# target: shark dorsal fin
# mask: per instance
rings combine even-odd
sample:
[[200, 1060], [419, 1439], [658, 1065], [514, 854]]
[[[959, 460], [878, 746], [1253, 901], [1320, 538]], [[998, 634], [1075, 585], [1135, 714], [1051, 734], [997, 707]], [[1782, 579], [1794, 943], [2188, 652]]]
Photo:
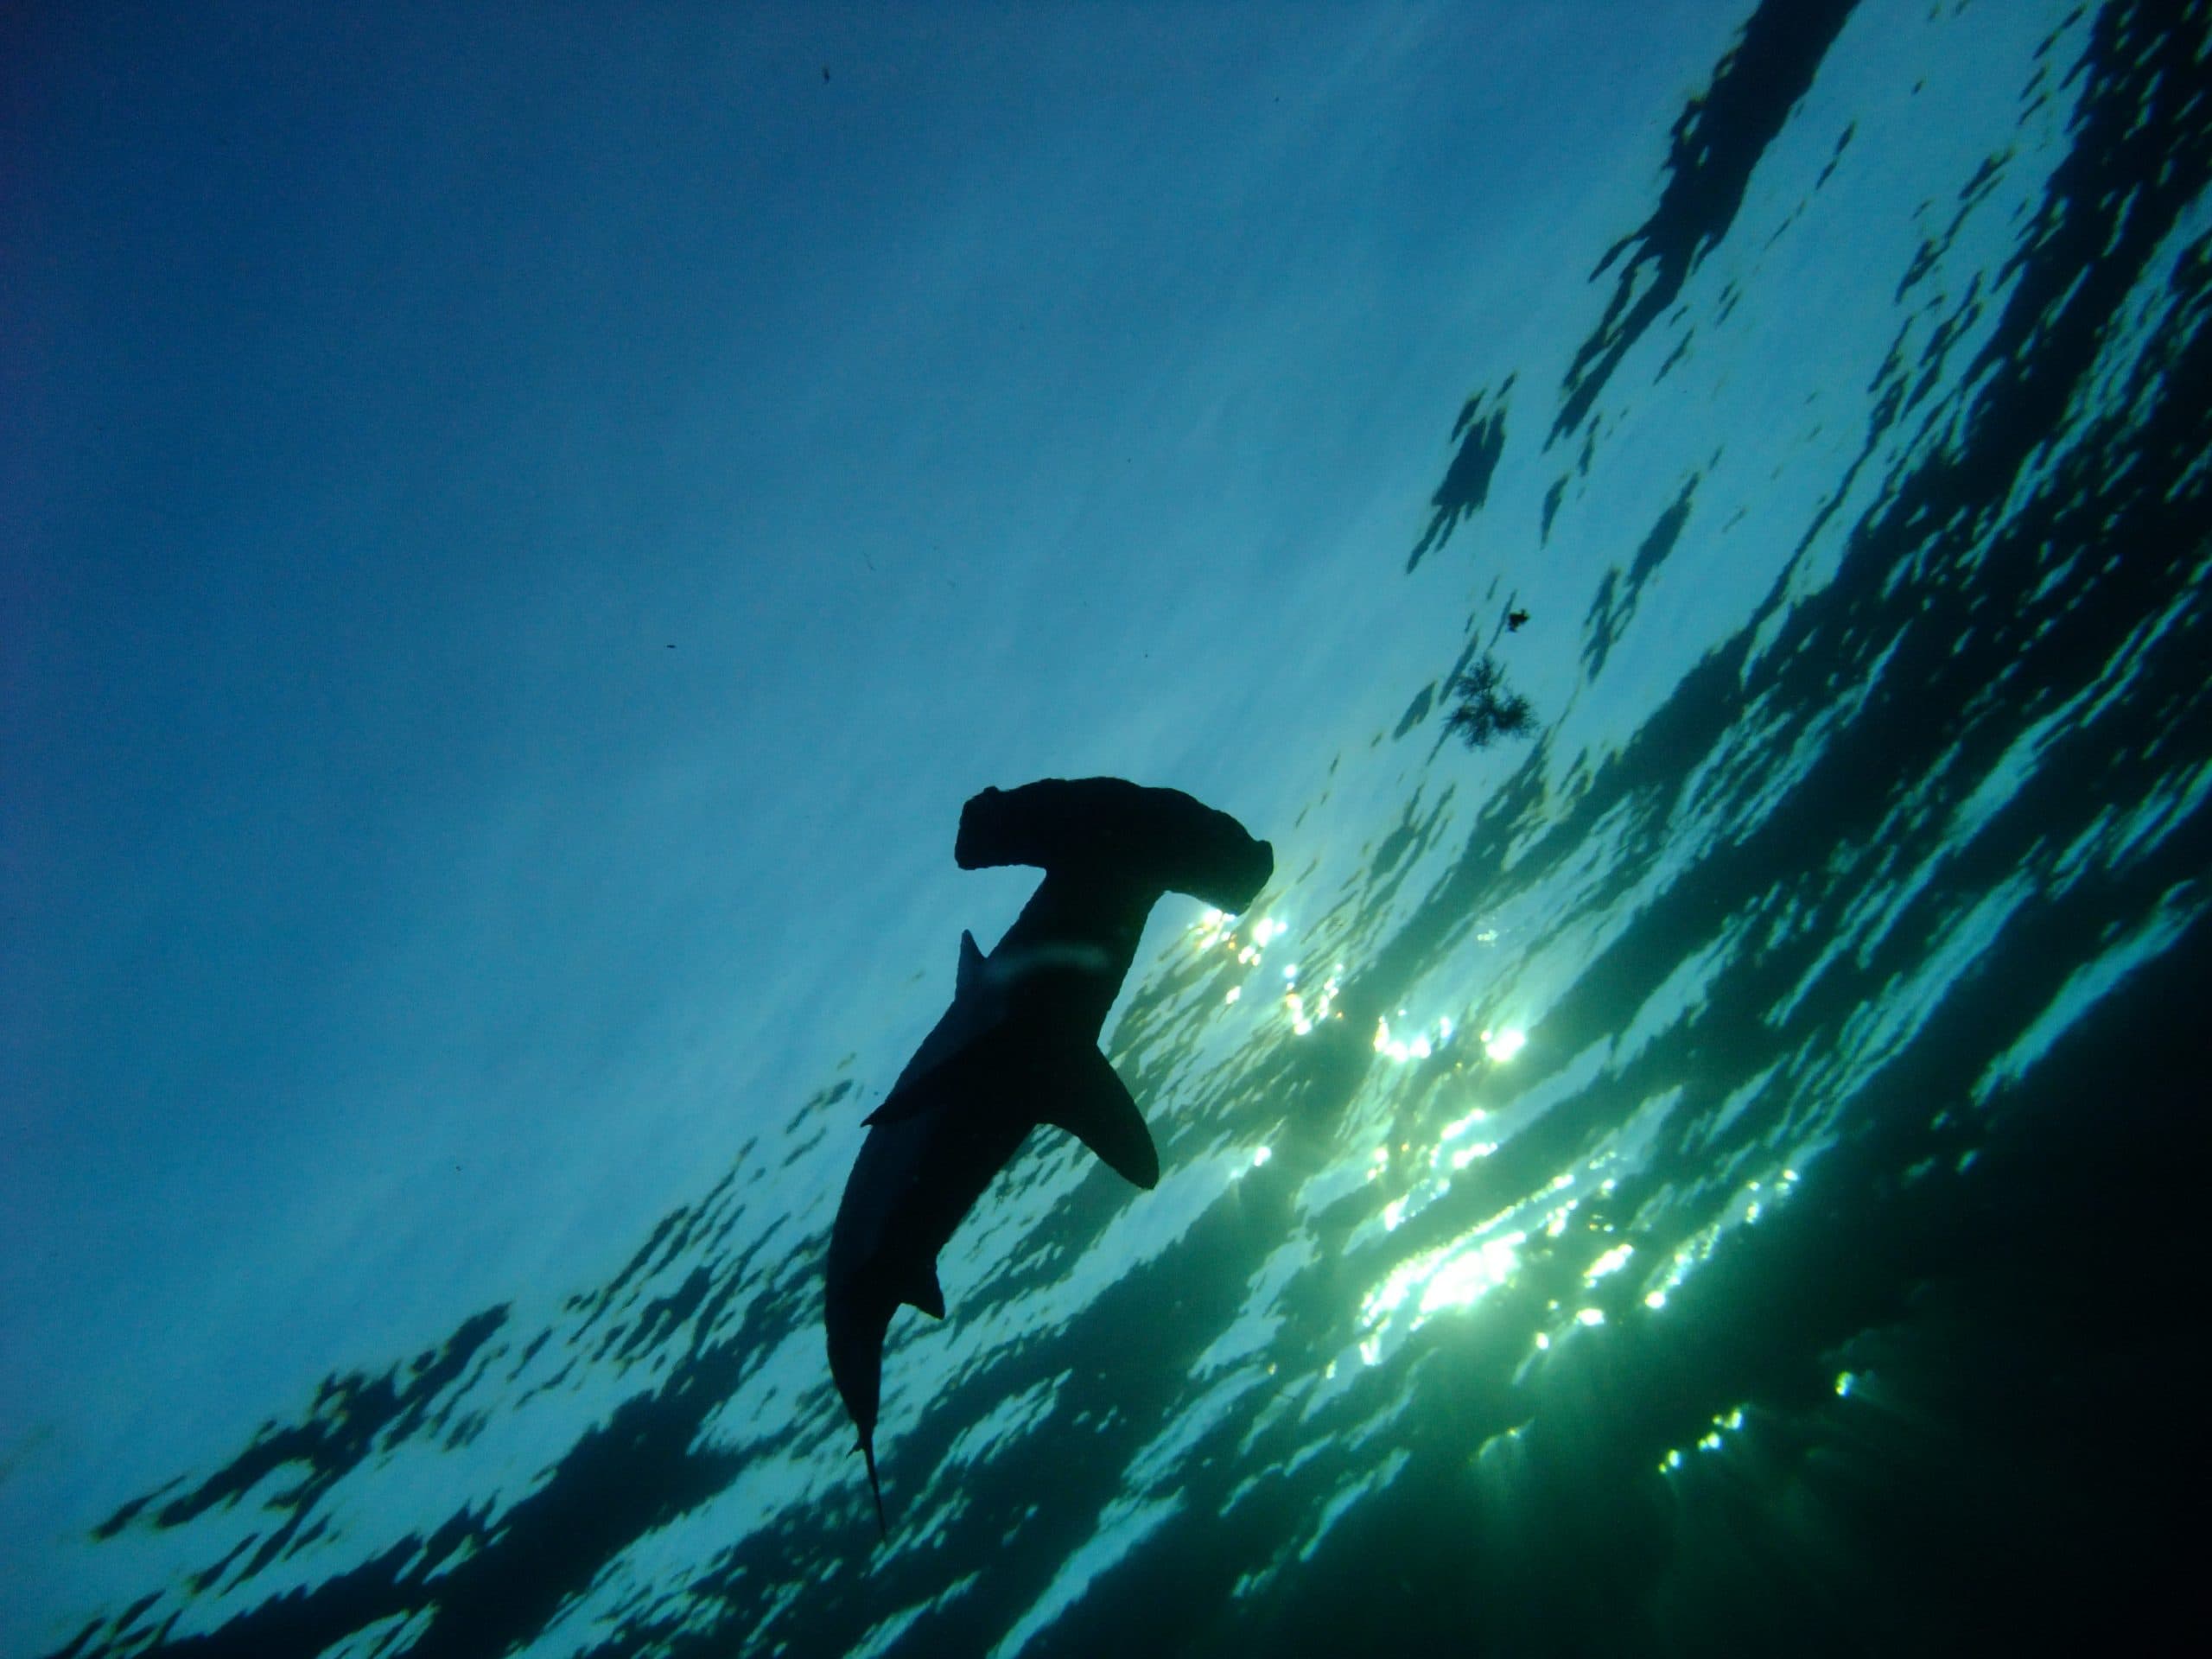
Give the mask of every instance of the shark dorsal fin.
[[1102, 1052], [1086, 1044], [1073, 1047], [1065, 1072], [1052, 1078], [1056, 1097], [1046, 1105], [1040, 1120], [1074, 1134], [1096, 1156], [1135, 1185], [1148, 1190], [1156, 1185], [1160, 1174], [1159, 1156], [1146, 1124], [1128, 1090]]
[[956, 996], [969, 995], [976, 987], [984, 965], [983, 957], [970, 931], [963, 930], [956, 979]]

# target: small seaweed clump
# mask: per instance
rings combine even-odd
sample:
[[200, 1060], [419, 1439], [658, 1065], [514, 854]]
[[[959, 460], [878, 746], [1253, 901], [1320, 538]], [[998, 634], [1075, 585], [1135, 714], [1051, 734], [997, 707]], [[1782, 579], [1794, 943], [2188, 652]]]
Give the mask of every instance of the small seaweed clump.
[[1505, 688], [1503, 667], [1488, 654], [1452, 683], [1452, 692], [1459, 700], [1446, 716], [1446, 729], [1459, 735], [1471, 749], [1483, 749], [1502, 736], [1527, 736], [1534, 714], [1528, 699]]

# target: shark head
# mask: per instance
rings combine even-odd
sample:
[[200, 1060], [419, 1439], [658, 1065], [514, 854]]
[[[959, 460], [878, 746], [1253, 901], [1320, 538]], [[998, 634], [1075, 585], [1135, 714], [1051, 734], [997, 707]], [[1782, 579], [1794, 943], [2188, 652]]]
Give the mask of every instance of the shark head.
[[988, 788], [969, 800], [963, 811], [954, 854], [963, 869], [1024, 864], [1060, 872], [1111, 872], [1116, 878], [1160, 891], [1183, 892], [1225, 910], [1240, 912], [1257, 894], [1274, 872], [1272, 848], [1252, 836], [1233, 817], [1177, 791], [1146, 787], [1114, 778], [1041, 780], [1010, 790]]

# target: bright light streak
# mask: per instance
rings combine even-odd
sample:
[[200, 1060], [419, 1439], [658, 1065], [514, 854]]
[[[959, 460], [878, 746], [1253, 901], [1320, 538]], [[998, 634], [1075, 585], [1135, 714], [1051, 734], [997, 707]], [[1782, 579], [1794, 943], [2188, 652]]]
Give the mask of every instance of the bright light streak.
[[[1388, 1017], [1379, 1018], [1373, 1044], [1376, 1052], [1400, 1064], [1430, 1058], [1437, 1047], [1427, 1035], [1418, 1034], [1408, 1040], [1393, 1038]], [[1439, 1020], [1439, 1044], [1449, 1037], [1449, 1021]]]
[[1586, 1282], [1592, 1282], [1621, 1268], [1633, 1255], [1633, 1247], [1623, 1243], [1601, 1255], [1586, 1273]]
[[1469, 1306], [1494, 1288], [1505, 1283], [1519, 1265], [1519, 1247], [1527, 1241], [1525, 1233], [1515, 1232], [1477, 1244], [1454, 1244], [1424, 1253], [1399, 1265], [1365, 1300], [1361, 1312], [1365, 1321], [1385, 1318], [1418, 1294], [1414, 1306], [1416, 1327], [1436, 1312]]

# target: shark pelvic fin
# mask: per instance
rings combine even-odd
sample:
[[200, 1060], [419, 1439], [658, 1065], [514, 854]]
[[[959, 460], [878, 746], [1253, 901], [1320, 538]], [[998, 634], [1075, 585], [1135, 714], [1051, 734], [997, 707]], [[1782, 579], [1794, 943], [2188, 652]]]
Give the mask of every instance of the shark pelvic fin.
[[1160, 1171], [1158, 1152], [1143, 1118], [1128, 1091], [1102, 1052], [1086, 1044], [1074, 1047], [1065, 1071], [1052, 1077], [1055, 1097], [1040, 1115], [1041, 1120], [1073, 1134], [1095, 1154], [1135, 1185], [1148, 1190], [1157, 1185]]
[[942, 1319], [945, 1313], [944, 1300], [934, 1262], [925, 1259], [916, 1263], [914, 1270], [900, 1294], [900, 1300], [934, 1319]]

